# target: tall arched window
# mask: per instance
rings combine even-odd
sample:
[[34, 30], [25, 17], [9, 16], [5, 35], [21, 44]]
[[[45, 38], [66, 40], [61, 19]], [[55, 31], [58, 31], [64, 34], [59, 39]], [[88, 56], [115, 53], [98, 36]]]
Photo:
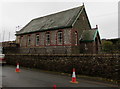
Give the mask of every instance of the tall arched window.
[[78, 43], [78, 35], [77, 31], [74, 32], [75, 38], [75, 45], [79, 44]]
[[57, 36], [57, 42], [59, 45], [63, 44], [63, 32], [62, 31], [58, 31]]
[[46, 35], [46, 45], [50, 45], [50, 32], [47, 32]]
[[23, 41], [22, 43], [23, 37], [22, 35], [20, 38], [20, 47], [23, 46]]
[[39, 46], [40, 42], [39, 44], [40, 39], [38, 38], [40, 38], [39, 34], [36, 34], [36, 46]]

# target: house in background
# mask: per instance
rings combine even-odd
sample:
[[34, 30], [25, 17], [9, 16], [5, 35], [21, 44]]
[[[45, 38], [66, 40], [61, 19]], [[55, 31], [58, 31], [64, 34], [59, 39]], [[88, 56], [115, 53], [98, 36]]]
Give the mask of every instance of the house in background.
[[21, 46], [19, 47], [25, 51], [22, 53], [30, 53], [49, 54], [71, 54], [90, 53], [98, 53], [100, 49], [99, 47], [101, 43], [99, 33], [98, 31], [98, 27], [92, 29], [86, 11], [84, 5], [82, 5], [82, 6], [71, 9], [53, 14], [46, 16], [38, 18], [36, 18], [32, 20], [24, 27], [19, 31], [16, 32], [16, 42]]

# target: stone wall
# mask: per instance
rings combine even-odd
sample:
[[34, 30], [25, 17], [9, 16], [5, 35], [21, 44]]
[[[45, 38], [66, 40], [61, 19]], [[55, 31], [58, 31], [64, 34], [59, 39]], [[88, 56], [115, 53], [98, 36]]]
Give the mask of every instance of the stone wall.
[[46, 47], [42, 46], [44, 47], [4, 47], [4, 54], [70, 54], [71, 52], [71, 46], [44, 46]]
[[55, 71], [60, 72], [71, 73], [72, 69], [72, 68], [76, 68], [76, 74], [92, 76], [99, 77], [101, 77], [116, 80], [118, 80], [119, 82], [120, 78], [119, 72], [120, 70], [120, 54], [103, 54], [93, 55], [89, 54], [71, 55], [49, 55], [31, 54], [6, 54], [6, 56], [5, 57], [8, 64], [16, 65], [17, 62], [19, 62], [21, 67], [22, 66], [32, 68], [36, 68], [44, 70]]

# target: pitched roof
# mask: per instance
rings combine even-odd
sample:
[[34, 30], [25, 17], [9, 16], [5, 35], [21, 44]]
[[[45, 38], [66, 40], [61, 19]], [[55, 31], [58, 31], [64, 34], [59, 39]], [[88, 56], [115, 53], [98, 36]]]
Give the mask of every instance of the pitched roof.
[[97, 35], [98, 31], [99, 30], [83, 30], [83, 32], [81, 36], [80, 41], [84, 42], [89, 41], [87, 42], [94, 41]]
[[16, 33], [16, 35], [28, 33], [40, 31], [43, 31], [56, 29], [65, 28], [72, 27], [72, 25], [77, 17], [78, 17], [79, 14], [82, 10], [84, 6], [79, 6], [81, 7], [78, 7], [64, 11], [57, 13], [42, 17], [31, 20], [26, 26]]

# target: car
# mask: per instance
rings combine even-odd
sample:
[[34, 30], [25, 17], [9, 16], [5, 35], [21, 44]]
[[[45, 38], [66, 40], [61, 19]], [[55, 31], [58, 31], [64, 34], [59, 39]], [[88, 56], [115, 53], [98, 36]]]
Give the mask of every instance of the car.
[[0, 54], [0, 65], [2, 65], [6, 64], [5, 57], [5, 55], [4, 54]]
[[0, 65], [2, 65], [6, 64], [5, 58], [5, 54], [3, 54], [3, 47], [0, 47]]

